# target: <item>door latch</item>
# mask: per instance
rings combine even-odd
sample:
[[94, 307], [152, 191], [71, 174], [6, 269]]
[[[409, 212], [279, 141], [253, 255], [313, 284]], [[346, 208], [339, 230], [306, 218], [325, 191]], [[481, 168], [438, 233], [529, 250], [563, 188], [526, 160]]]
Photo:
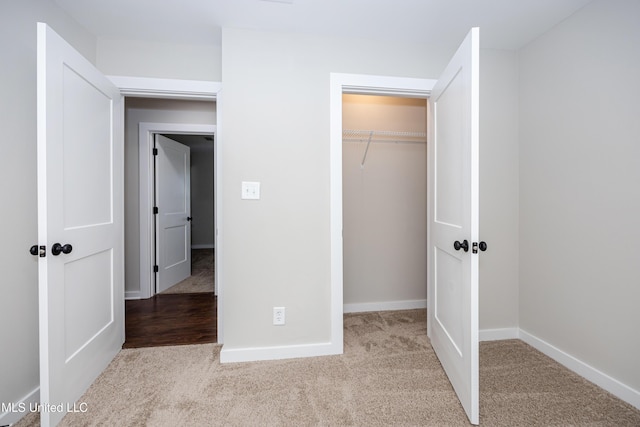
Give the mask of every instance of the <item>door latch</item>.
[[480, 242], [473, 242], [472, 245], [472, 253], [476, 254], [477, 252], [478, 254], [478, 249], [483, 252], [487, 250], [487, 246], [486, 242], [482, 241]]
[[30, 251], [31, 255], [42, 257], [45, 257], [46, 255], [46, 246], [42, 246], [34, 245], [32, 247], [31, 245]]

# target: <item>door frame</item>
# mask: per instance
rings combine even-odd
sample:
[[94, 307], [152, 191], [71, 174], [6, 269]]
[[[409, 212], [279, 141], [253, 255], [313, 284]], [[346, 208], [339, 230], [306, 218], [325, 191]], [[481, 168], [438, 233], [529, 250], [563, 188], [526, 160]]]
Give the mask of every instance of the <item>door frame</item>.
[[[344, 313], [343, 294], [343, 213], [342, 199], [343, 195], [342, 170], [342, 132], [343, 128], [342, 113], [342, 94], [385, 95], [428, 99], [437, 80], [433, 79], [412, 78], [355, 74], [331, 73], [330, 78], [330, 217], [331, 313], [331, 345], [336, 354], [342, 354], [344, 345], [343, 340], [343, 317]], [[428, 185], [427, 196], [427, 216], [425, 220], [429, 221], [433, 199], [431, 189]], [[427, 145], [431, 143], [430, 130], [431, 124], [427, 122]], [[431, 238], [428, 224], [427, 233], [427, 241]], [[427, 279], [427, 288], [431, 287], [430, 278]], [[427, 258], [429, 253], [427, 242]], [[430, 107], [427, 102], [428, 112]]]
[[[151, 268], [155, 251], [154, 245], [155, 225], [151, 214], [154, 203], [154, 181], [155, 181], [152, 150], [154, 146], [154, 134], [214, 134], [214, 164], [216, 160], [217, 126], [204, 124], [184, 124], [140, 122], [138, 135], [139, 147], [139, 220], [140, 238], [139, 242], [140, 270], [140, 298], [145, 299], [155, 295], [155, 274]], [[216, 171], [214, 165], [214, 186], [217, 181]], [[217, 282], [214, 278], [216, 290], [217, 295]], [[214, 209], [215, 211], [215, 193], [214, 195]], [[216, 213], [214, 212], [214, 223]]]
[[222, 239], [218, 232], [222, 222], [221, 210], [216, 200], [219, 193], [222, 161], [218, 153], [220, 139], [222, 88], [222, 82], [154, 78], [123, 76], [106, 76], [120, 89], [122, 97], [135, 97], [190, 100], [210, 100], [216, 102], [216, 137], [214, 143], [214, 227], [215, 232], [214, 236], [216, 249], [215, 254], [215, 282], [217, 297], [218, 344], [224, 343], [223, 288], [223, 277], [220, 266], [221, 266]]

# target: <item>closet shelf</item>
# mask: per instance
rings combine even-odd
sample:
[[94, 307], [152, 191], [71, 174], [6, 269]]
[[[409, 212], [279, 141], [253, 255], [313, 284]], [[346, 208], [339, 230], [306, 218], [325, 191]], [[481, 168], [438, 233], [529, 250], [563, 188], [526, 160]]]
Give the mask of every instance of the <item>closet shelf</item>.
[[366, 130], [344, 129], [342, 134], [343, 138], [343, 142], [386, 142], [403, 143], [407, 142], [412, 143], [426, 143], [426, 132], [387, 131], [381, 130]]
[[375, 130], [366, 130], [344, 129], [343, 132], [343, 142], [367, 142], [363, 158], [361, 162], [361, 168], [364, 168], [367, 155], [372, 142], [403, 143], [426, 143], [426, 132], [385, 131]]

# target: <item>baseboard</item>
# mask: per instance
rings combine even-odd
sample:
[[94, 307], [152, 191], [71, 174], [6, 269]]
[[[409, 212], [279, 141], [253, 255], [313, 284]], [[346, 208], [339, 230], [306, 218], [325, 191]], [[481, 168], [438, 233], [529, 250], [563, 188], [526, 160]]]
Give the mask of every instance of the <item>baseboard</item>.
[[537, 337], [521, 329], [519, 331], [520, 339], [574, 372], [595, 384], [638, 409], [640, 409], [640, 391], [634, 389], [626, 385], [604, 373]]
[[139, 291], [125, 291], [125, 300], [137, 300], [141, 299], [141, 292]]
[[334, 345], [331, 343], [322, 343], [318, 344], [310, 344], [286, 346], [263, 347], [245, 348], [230, 348], [223, 346], [220, 353], [220, 362], [224, 363], [247, 362], [251, 361], [272, 360], [310, 357], [334, 355], [343, 353], [343, 349], [342, 345]]
[[427, 308], [427, 299], [422, 299], [420, 300], [414, 300], [394, 301], [382, 302], [366, 303], [344, 304], [343, 307], [343, 313], [356, 313], [361, 312], [384, 311], [399, 310], [418, 309]]
[[40, 399], [39, 391], [39, 387], [38, 387], [17, 402], [11, 403], [8, 408], [3, 405], [3, 413], [0, 414], [0, 425], [11, 425], [16, 423], [25, 416], [30, 413], [35, 404], [39, 403]]
[[498, 329], [487, 329], [479, 330], [479, 341], [494, 341], [514, 339], [519, 339], [519, 328], [500, 328]]
[[191, 245], [191, 249], [214, 249], [214, 244], [212, 243], [210, 244], [205, 244]]

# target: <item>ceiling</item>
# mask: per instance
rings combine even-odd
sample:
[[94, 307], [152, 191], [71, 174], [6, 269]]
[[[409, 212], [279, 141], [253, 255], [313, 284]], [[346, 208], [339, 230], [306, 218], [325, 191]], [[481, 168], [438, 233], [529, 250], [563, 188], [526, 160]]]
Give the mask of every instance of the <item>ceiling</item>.
[[436, 43], [446, 46], [458, 46], [471, 26], [479, 26], [481, 30], [481, 44], [482, 48], [518, 49], [556, 25], [592, 0], [178, 0], [52, 0], [98, 38], [211, 45], [221, 45], [221, 28], [225, 27], [290, 32], [296, 33], [405, 42]]

